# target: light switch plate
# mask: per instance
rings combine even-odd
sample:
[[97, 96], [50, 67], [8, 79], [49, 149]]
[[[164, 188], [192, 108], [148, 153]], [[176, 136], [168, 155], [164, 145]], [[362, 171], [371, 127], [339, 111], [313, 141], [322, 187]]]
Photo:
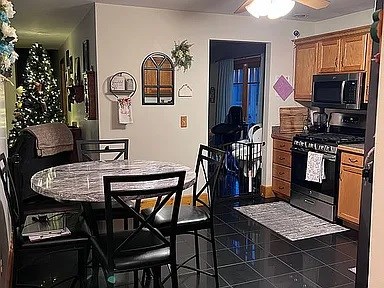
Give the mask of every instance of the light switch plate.
[[187, 116], [181, 116], [180, 119], [180, 127], [183, 128], [187, 128], [188, 124], [187, 120]]

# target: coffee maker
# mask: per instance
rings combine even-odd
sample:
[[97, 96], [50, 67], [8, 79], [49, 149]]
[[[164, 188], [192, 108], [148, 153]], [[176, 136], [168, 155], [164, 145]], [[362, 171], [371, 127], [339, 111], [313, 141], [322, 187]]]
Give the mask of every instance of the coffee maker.
[[328, 116], [324, 111], [322, 108], [319, 112], [313, 112], [311, 122], [311, 124], [309, 128], [309, 132], [316, 133], [322, 133], [327, 132], [328, 128]]

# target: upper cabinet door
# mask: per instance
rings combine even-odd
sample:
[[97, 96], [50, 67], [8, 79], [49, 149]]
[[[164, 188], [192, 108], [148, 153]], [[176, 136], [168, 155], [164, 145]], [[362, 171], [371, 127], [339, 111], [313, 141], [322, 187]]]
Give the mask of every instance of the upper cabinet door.
[[339, 55], [340, 53], [340, 39], [330, 39], [328, 40], [324, 40], [319, 42], [318, 53], [318, 72], [321, 73], [330, 73], [339, 71], [340, 61]]
[[359, 71], [364, 71], [365, 69], [367, 48], [367, 42], [368, 34], [363, 34], [361, 35], [352, 35], [341, 38], [341, 62], [340, 71], [344, 72]]
[[316, 66], [317, 44], [315, 43], [310, 43], [306, 44], [298, 44], [296, 47], [295, 77], [295, 92], [294, 96], [295, 100], [300, 101], [311, 101], [312, 95], [312, 89], [313, 77], [317, 72]]

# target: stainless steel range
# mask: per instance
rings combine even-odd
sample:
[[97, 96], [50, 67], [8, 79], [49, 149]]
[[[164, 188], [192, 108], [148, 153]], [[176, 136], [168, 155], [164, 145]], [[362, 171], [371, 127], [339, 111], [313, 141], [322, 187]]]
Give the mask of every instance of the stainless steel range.
[[[330, 120], [328, 133], [307, 133], [296, 135], [293, 139], [292, 151], [291, 186], [291, 205], [295, 206], [323, 218], [332, 222], [336, 221], [336, 211], [338, 194], [339, 172], [340, 163], [337, 146], [340, 144], [359, 143], [364, 143], [364, 139], [366, 119], [366, 115], [347, 114], [339, 113], [332, 113]], [[309, 151], [317, 152], [323, 154], [324, 167], [323, 171], [325, 176], [321, 183], [314, 182], [306, 180], [306, 174], [308, 154]]]

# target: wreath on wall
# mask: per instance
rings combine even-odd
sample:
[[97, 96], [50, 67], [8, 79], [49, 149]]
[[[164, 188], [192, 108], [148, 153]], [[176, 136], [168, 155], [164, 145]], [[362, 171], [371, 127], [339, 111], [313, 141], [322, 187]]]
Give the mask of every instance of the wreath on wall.
[[185, 40], [178, 44], [175, 41], [174, 48], [171, 52], [171, 55], [174, 62], [175, 67], [180, 68], [178, 69], [184, 68], [183, 72], [186, 72], [191, 66], [193, 60], [193, 56], [190, 53], [190, 49], [193, 45], [194, 44], [189, 44], [187, 40]]

